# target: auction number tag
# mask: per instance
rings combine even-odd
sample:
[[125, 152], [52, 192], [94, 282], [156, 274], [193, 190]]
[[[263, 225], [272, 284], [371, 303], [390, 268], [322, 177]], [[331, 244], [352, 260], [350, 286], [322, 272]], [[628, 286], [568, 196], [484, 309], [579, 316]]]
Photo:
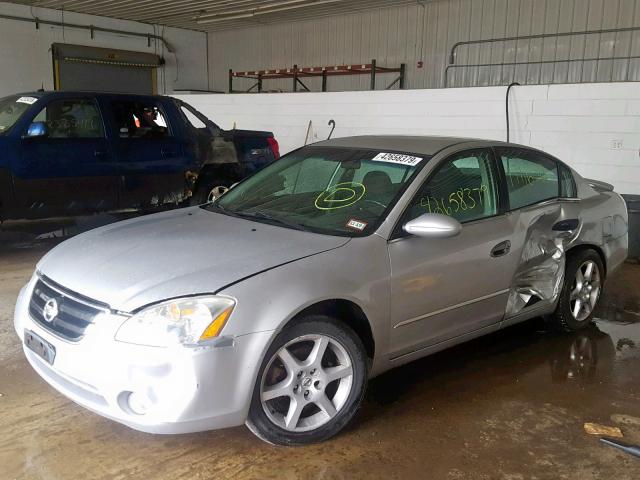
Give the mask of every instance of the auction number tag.
[[408, 155], [392, 153], [387, 153], [381, 152], [372, 159], [374, 161], [378, 161], [397, 164], [409, 166], [413, 166], [417, 165], [421, 160], [422, 162], [422, 157], [417, 157]]
[[35, 103], [38, 99], [34, 97], [28, 97], [24, 96], [19, 98], [15, 101], [18, 103], [23, 103], [31, 105]]

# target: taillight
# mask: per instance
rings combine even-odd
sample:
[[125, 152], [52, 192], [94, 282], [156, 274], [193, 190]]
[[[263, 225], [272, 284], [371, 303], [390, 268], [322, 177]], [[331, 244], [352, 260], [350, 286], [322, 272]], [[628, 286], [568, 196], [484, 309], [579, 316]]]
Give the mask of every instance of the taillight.
[[267, 139], [268, 141], [269, 147], [271, 150], [273, 155], [276, 160], [280, 157], [279, 146], [279, 145], [276, 139], [272, 137], [268, 137]]

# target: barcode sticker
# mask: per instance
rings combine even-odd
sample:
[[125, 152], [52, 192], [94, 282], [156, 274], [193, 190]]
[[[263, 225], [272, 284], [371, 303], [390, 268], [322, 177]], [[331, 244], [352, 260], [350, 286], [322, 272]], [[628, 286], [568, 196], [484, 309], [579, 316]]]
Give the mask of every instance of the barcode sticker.
[[417, 157], [408, 155], [392, 153], [387, 153], [381, 152], [372, 159], [374, 161], [379, 161], [398, 164], [409, 166], [413, 166], [417, 165], [421, 160], [422, 162], [422, 157]]
[[34, 97], [21, 97], [16, 100], [17, 103], [23, 103], [31, 105], [35, 103], [38, 99]]

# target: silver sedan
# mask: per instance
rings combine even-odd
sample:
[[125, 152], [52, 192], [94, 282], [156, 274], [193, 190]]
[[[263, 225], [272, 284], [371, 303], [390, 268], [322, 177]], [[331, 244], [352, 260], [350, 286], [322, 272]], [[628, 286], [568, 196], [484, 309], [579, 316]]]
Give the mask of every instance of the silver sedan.
[[296, 150], [228, 191], [213, 203], [125, 221], [91, 231], [62, 243], [45, 256], [18, 298], [14, 324], [30, 364], [55, 389], [92, 411], [139, 430], [158, 433], [182, 433], [246, 424], [259, 437], [274, 444], [295, 445], [325, 440], [340, 431], [353, 418], [363, 398], [368, 379], [394, 367], [473, 338], [537, 316], [546, 316], [561, 330], [580, 330], [590, 323], [606, 278], [628, 256], [627, 213], [624, 202], [609, 184], [585, 179], [559, 160], [543, 152], [518, 145], [461, 138], [380, 136], [334, 139]]

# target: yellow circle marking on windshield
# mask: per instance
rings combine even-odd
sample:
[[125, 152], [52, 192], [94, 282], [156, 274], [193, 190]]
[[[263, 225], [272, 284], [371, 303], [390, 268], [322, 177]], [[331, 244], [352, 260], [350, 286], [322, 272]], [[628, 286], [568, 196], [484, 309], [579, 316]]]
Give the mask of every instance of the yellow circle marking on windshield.
[[[328, 189], [324, 191], [316, 198], [315, 203], [316, 208], [322, 210], [333, 210], [347, 207], [352, 205], [359, 201], [364, 196], [366, 189], [364, 185], [360, 183], [344, 182], [332, 186]], [[340, 198], [341, 194], [345, 197]]]

